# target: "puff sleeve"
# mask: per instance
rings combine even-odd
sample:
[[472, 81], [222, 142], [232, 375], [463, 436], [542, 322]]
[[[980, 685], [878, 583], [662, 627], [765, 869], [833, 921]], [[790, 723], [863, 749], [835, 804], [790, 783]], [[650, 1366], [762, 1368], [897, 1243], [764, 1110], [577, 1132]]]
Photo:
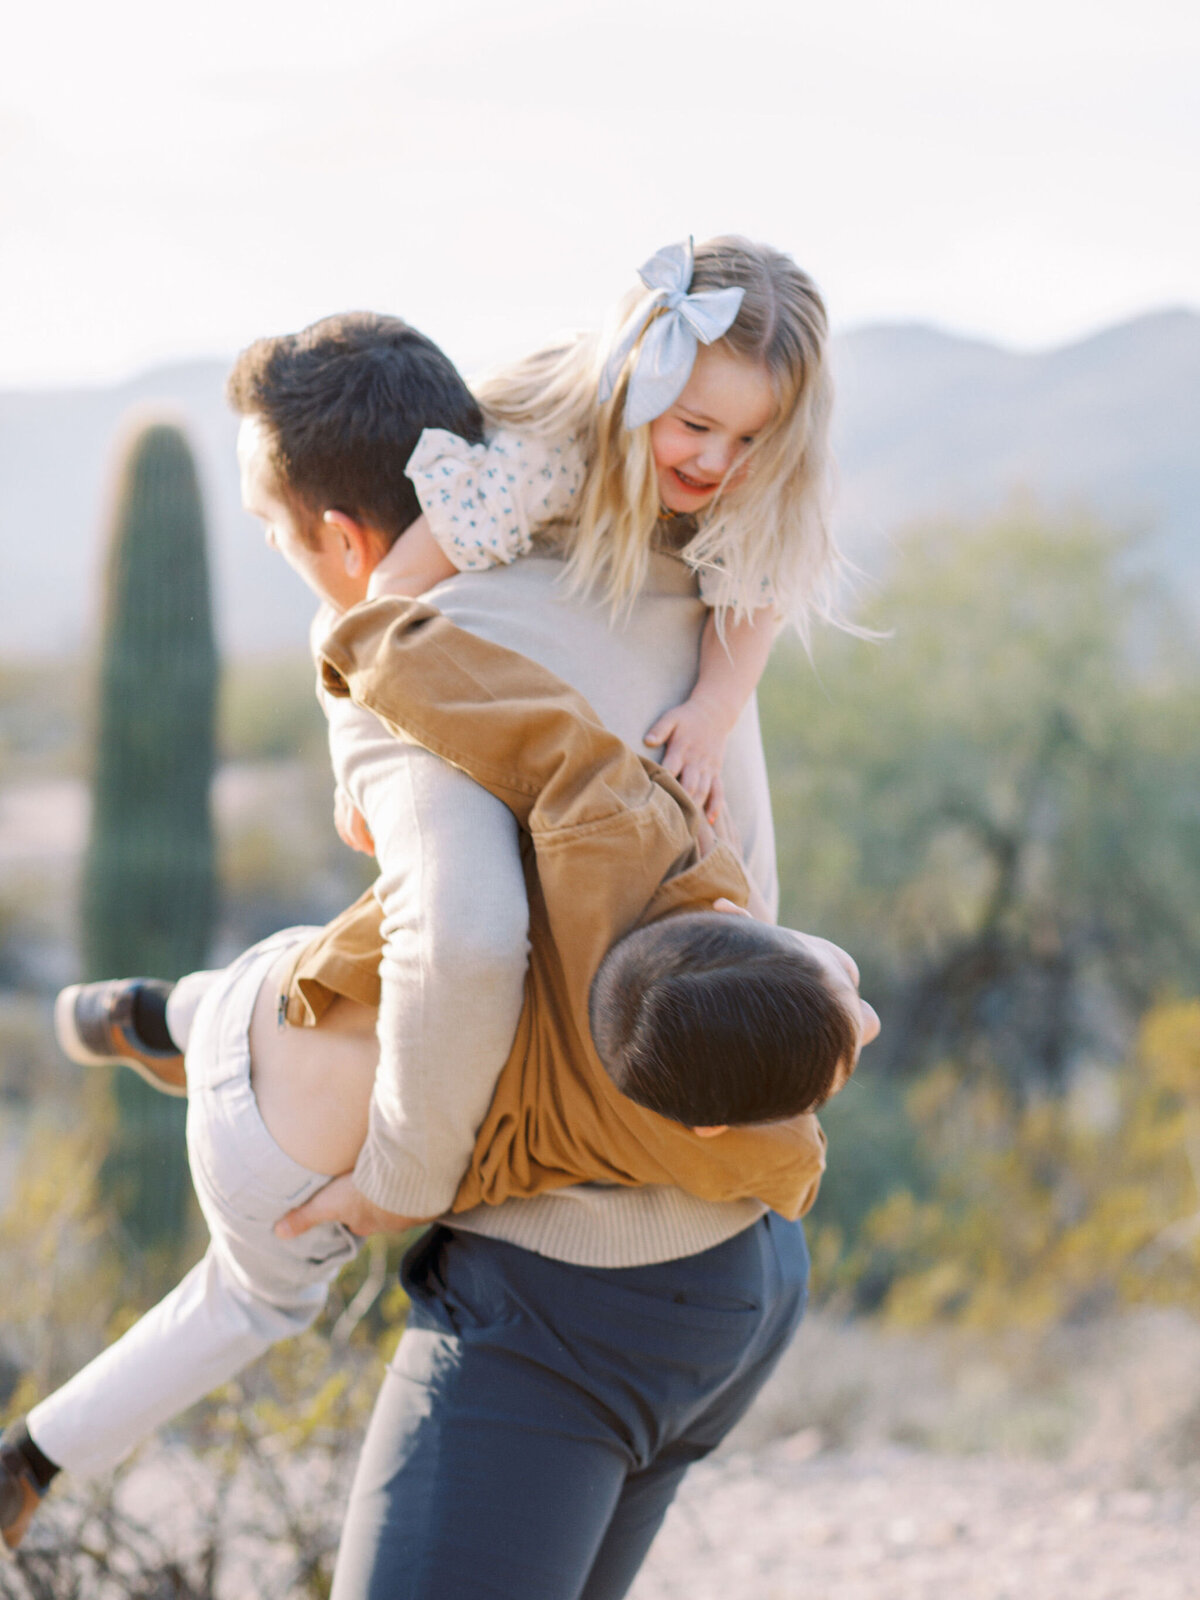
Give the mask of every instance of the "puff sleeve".
[[447, 430], [425, 429], [406, 467], [436, 542], [459, 570], [480, 570], [498, 564], [508, 564], [529, 550], [533, 532], [543, 525], [572, 516], [586, 471], [583, 453], [573, 433], [554, 440], [500, 430], [483, 444], [471, 445]]
[[716, 562], [698, 568], [699, 592], [702, 603], [711, 609], [735, 608], [742, 604], [750, 612], [770, 606], [777, 612], [782, 611], [776, 586], [768, 575], [763, 575], [755, 579], [740, 581], [720, 563]]

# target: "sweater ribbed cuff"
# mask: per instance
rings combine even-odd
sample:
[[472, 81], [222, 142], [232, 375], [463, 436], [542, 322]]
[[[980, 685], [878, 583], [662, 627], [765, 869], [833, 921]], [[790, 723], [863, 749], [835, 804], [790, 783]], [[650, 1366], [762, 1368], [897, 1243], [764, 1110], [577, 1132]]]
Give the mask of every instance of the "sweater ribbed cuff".
[[374, 1204], [399, 1215], [423, 1220], [439, 1216], [448, 1209], [456, 1191], [457, 1183], [447, 1191], [444, 1186], [433, 1185], [427, 1170], [415, 1162], [408, 1162], [392, 1147], [386, 1146], [371, 1132], [364, 1144], [354, 1170], [354, 1185]]

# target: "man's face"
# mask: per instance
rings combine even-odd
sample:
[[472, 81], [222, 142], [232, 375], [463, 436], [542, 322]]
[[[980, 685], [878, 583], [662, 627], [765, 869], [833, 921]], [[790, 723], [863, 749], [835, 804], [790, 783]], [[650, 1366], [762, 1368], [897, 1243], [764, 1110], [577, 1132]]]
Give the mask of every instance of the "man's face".
[[242, 418], [237, 448], [240, 471], [242, 503], [247, 512], [263, 521], [267, 545], [276, 550], [315, 594], [341, 612], [365, 598], [368, 573], [346, 571], [345, 543], [338, 529], [294, 503], [280, 489], [272, 460], [270, 435], [262, 419], [253, 415]]

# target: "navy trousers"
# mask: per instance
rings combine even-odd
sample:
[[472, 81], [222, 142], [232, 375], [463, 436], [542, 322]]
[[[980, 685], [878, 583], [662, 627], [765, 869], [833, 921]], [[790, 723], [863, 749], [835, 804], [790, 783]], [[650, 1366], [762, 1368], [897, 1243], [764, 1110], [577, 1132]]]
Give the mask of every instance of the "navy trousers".
[[386, 1375], [352, 1487], [331, 1600], [616, 1600], [627, 1592], [688, 1466], [711, 1451], [746, 1410], [800, 1323], [807, 1292], [808, 1258], [802, 1228], [770, 1214], [753, 1227], [707, 1252], [659, 1264], [616, 1270], [589, 1269], [551, 1260], [505, 1243], [436, 1225], [408, 1254], [402, 1272], [412, 1303], [409, 1323]]

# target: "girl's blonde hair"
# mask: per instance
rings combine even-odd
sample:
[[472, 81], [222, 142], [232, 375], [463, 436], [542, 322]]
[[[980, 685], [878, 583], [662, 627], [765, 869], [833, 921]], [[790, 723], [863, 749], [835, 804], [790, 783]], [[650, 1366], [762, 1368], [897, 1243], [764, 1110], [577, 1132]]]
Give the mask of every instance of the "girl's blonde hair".
[[[696, 247], [692, 292], [738, 286], [745, 291], [736, 319], [721, 341], [736, 356], [766, 367], [778, 403], [774, 418], [739, 461], [738, 484], [718, 491], [682, 554], [695, 569], [719, 569], [717, 621], [744, 616], [761, 605], [765, 578], [778, 608], [806, 638], [813, 614], [834, 620], [834, 587], [842, 561], [827, 525], [828, 441], [832, 388], [827, 357], [827, 314], [811, 278], [784, 253], [735, 237], [720, 237]], [[601, 374], [618, 332], [645, 296], [634, 290], [602, 334], [586, 334], [549, 346], [475, 386], [485, 413], [494, 424], [547, 436], [576, 435], [588, 465], [576, 520], [562, 530], [570, 583], [576, 589], [598, 590], [623, 610], [645, 583], [660, 504], [648, 424], [629, 431], [623, 424], [625, 397], [640, 340], [606, 403], [597, 401]]]

